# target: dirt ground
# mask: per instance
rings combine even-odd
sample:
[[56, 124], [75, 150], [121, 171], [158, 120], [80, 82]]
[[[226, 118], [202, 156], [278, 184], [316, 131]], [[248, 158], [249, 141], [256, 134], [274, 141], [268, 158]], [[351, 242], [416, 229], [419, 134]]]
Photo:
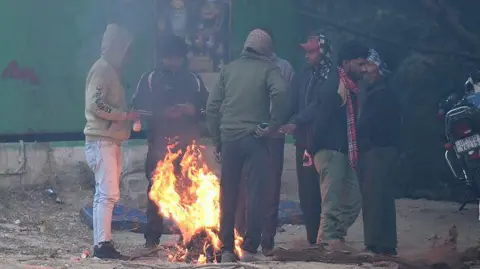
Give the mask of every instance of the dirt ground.
[[[63, 175], [60, 182], [55, 185], [64, 204], [60, 204], [44, 190], [49, 186], [40, 186], [32, 189], [18, 189], [0, 192], [0, 268], [119, 268], [190, 268], [177, 264], [167, 264], [155, 258], [133, 262], [105, 262], [92, 258], [82, 259], [81, 254], [87, 249], [91, 254], [92, 231], [80, 222], [79, 211], [82, 206], [91, 203], [92, 190], [88, 183]], [[465, 211], [457, 212], [459, 204], [418, 200], [397, 200], [397, 207], [399, 242], [399, 251], [401, 256], [407, 256], [423, 251], [431, 246], [436, 237], [443, 237], [452, 225], [456, 225], [459, 232], [459, 247], [463, 248], [477, 244], [480, 237], [480, 227], [478, 223], [478, 207], [470, 204]], [[283, 226], [277, 237], [277, 246], [289, 248], [305, 245], [305, 229], [301, 226], [287, 226]], [[143, 235], [124, 231], [115, 231], [113, 240], [124, 254], [132, 254], [141, 251], [143, 242]], [[306, 263], [279, 263], [272, 262], [259, 264], [251, 268], [283, 268], [287, 269], [302, 268], [369, 268], [364, 266], [347, 266]], [[362, 249], [362, 223], [361, 217], [349, 232], [348, 241], [358, 249]], [[175, 236], [164, 236], [161, 241], [166, 244], [177, 241]]]

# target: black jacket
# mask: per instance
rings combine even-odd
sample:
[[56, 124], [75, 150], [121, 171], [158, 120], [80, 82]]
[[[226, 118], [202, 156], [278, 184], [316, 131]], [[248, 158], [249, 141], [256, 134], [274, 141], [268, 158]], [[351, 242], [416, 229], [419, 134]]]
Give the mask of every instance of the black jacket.
[[320, 79], [314, 72], [313, 68], [306, 68], [303, 72], [295, 74], [295, 75], [292, 81], [291, 90], [291, 110], [292, 116], [289, 122], [296, 124], [297, 126], [295, 133], [295, 142], [296, 146], [307, 147], [309, 143], [308, 141], [313, 138], [313, 125], [321, 98], [320, 96], [322, 91], [327, 88], [330, 81], [338, 80], [338, 74], [332, 68], [328, 76], [327, 80]]
[[[165, 137], [172, 138], [176, 137], [187, 142], [199, 137], [198, 121], [202, 116], [202, 111], [204, 110], [208, 93], [202, 80], [197, 74], [184, 70], [174, 73], [164, 70], [157, 70], [143, 74], [138, 85], [137, 90], [132, 99], [132, 107], [135, 109], [151, 111], [152, 116], [146, 117], [148, 128], [147, 138], [149, 142], [164, 147]], [[184, 117], [179, 120], [164, 119], [163, 114], [166, 109], [175, 105], [189, 103], [194, 104], [196, 111], [196, 115], [192, 117]]]
[[[335, 68], [335, 75], [331, 76], [325, 85], [324, 89], [319, 96], [320, 104], [315, 113], [316, 116], [313, 125], [313, 139], [309, 141], [308, 150], [310, 154], [314, 154], [321, 150], [332, 150], [348, 154], [347, 120], [346, 107], [342, 98], [338, 93], [339, 81], [339, 75]], [[352, 95], [355, 110], [357, 110], [356, 104], [357, 96]]]
[[399, 142], [399, 137], [401, 122], [400, 105], [397, 97], [388, 85], [388, 80], [384, 79], [378, 83], [361, 88], [365, 95], [361, 103], [361, 109], [357, 121], [357, 134], [359, 151], [363, 152], [367, 151], [373, 147], [397, 147]]

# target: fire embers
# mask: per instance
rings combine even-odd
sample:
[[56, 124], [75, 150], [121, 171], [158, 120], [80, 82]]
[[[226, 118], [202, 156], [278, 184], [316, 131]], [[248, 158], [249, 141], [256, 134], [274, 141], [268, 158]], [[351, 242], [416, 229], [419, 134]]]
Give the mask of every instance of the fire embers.
[[[218, 234], [220, 219], [220, 207], [219, 203], [220, 193], [219, 181], [213, 170], [208, 168], [202, 154], [203, 148], [194, 142], [183, 149], [178, 149], [177, 143], [172, 143], [167, 146], [168, 151], [163, 160], [158, 162], [153, 178], [153, 186], [148, 196], [161, 208], [159, 213], [175, 222], [183, 237], [183, 242], [169, 252], [169, 262], [184, 262], [199, 263], [216, 262], [221, 243]], [[235, 241], [241, 244], [242, 238], [237, 236]], [[238, 251], [237, 255], [242, 255]]]
[[170, 252], [168, 258], [169, 262], [182, 262], [198, 264], [213, 263], [219, 262], [220, 254], [221, 254], [219, 249], [216, 249], [211, 241], [211, 237], [210, 233], [214, 231], [211, 230], [202, 229], [195, 233], [194, 235], [188, 243], [179, 242], [179, 244], [169, 249]]

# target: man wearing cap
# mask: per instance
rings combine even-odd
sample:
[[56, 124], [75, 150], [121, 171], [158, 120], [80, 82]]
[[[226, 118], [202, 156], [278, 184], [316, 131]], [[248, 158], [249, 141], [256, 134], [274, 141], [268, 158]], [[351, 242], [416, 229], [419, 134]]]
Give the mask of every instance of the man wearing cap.
[[268, 141], [268, 135], [277, 131], [280, 126], [286, 122], [287, 116], [287, 85], [282, 77], [280, 70], [271, 60], [273, 52], [273, 42], [271, 36], [266, 30], [256, 29], [249, 33], [239, 59], [232, 62], [222, 69], [217, 83], [209, 96], [206, 109], [207, 123], [217, 149], [221, 151], [222, 160], [220, 190], [220, 207], [221, 211], [220, 228], [220, 238], [223, 245], [222, 262], [232, 262], [236, 260], [234, 249], [234, 231], [238, 192], [242, 175], [242, 169], [246, 162], [250, 164], [246, 185], [247, 202], [246, 233], [244, 237], [242, 261], [251, 261], [256, 259], [255, 255], [260, 244], [262, 229], [263, 214], [261, 205], [264, 204], [264, 193], [269, 174], [269, 169], [265, 167], [269, 160]]
[[[185, 64], [188, 47], [183, 39], [172, 35], [165, 39], [159, 52], [158, 68], [153, 71], [144, 73], [141, 78], [132, 100], [133, 109], [150, 111], [151, 116], [145, 117], [148, 125], [147, 139], [148, 143], [148, 151], [145, 166], [145, 172], [149, 183], [147, 196], [152, 186], [152, 174], [156, 167], [158, 161], [163, 159], [167, 151], [167, 145], [173, 141], [178, 142], [176, 150], [184, 148], [200, 137], [199, 128], [197, 124], [200, 118], [206, 102], [208, 94], [203, 82], [198, 75], [188, 71]], [[163, 219], [159, 212], [158, 204], [149, 198], [147, 208], [147, 227], [144, 235], [147, 248], [154, 248], [159, 244], [163, 229]]]
[[354, 224], [361, 210], [361, 193], [356, 172], [358, 157], [356, 119], [358, 108], [358, 83], [363, 77], [363, 69], [366, 64], [369, 50], [364, 46], [353, 40], [342, 45], [339, 51], [337, 65], [332, 80], [327, 80], [325, 90], [321, 92], [320, 99], [321, 103], [318, 107], [313, 125], [313, 138], [308, 141], [308, 150], [314, 157], [315, 166], [320, 176], [320, 181], [322, 201], [322, 209], [320, 227], [317, 242], [330, 251], [355, 251], [344, 243], [348, 229]]
[[320, 186], [317, 172], [314, 167], [312, 159], [310, 155], [307, 151], [308, 139], [312, 139], [312, 124], [316, 113], [316, 109], [319, 104], [317, 97], [319, 93], [325, 86], [325, 81], [334, 75], [331, 60], [331, 54], [332, 50], [330, 41], [324, 36], [319, 34], [309, 37], [306, 43], [300, 45], [305, 51], [305, 57], [308, 64], [308, 67], [294, 77], [291, 89], [292, 93], [292, 111], [293, 115], [288, 124], [283, 126], [279, 131], [295, 135], [296, 156], [296, 166], [300, 204], [303, 213], [307, 234], [307, 240], [312, 245], [316, 243], [318, 231], [320, 223], [321, 205]]
[[365, 76], [361, 88], [361, 100], [357, 126], [358, 131], [359, 163], [359, 177], [363, 196], [362, 209], [364, 228], [364, 241], [366, 250], [377, 254], [396, 255], [397, 242], [396, 219], [396, 211], [393, 190], [394, 168], [396, 160], [400, 129], [400, 118], [398, 98], [388, 85], [388, 76], [390, 72], [376, 51], [372, 49], [368, 58], [369, 62], [365, 67]]

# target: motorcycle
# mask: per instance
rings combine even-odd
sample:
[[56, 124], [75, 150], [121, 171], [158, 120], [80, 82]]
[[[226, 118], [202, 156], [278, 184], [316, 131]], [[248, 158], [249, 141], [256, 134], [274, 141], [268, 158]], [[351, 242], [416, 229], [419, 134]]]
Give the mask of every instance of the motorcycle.
[[464, 209], [466, 204], [475, 200], [480, 200], [480, 69], [470, 74], [464, 86], [463, 90], [455, 92], [439, 104], [438, 116], [442, 117], [445, 122], [445, 136], [446, 140], [445, 149], [445, 159], [451, 171], [456, 178], [468, 188], [470, 192], [474, 195], [474, 199], [467, 197], [460, 207], [460, 211]]

